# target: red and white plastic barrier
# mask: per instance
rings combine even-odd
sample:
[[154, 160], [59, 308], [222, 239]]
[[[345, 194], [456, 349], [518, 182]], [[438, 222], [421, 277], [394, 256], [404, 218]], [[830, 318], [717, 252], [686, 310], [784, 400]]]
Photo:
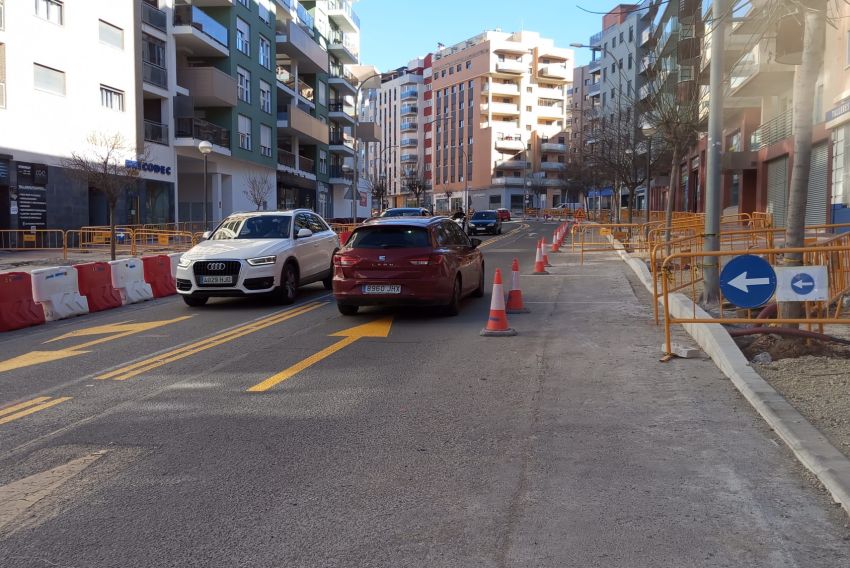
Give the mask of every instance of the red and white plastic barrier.
[[77, 272], [80, 293], [87, 298], [90, 312], [100, 311], [122, 306], [121, 294], [113, 287], [111, 273], [110, 264], [103, 262], [93, 262], [75, 265], [74, 268]]
[[77, 273], [72, 267], [54, 267], [31, 271], [31, 296], [35, 302], [41, 304], [46, 320], [51, 321], [63, 319], [87, 313], [90, 311], [87, 299], [80, 294]]
[[172, 270], [171, 259], [166, 255], [158, 255], [152, 256], [142, 257], [144, 276], [145, 282], [150, 285], [154, 298], [160, 298], [176, 294], [176, 282]]
[[33, 300], [31, 289], [31, 275], [24, 272], [12, 272], [10, 273], [0, 274], [0, 331], [7, 331], [41, 324], [45, 322], [45, 315], [42, 307]]
[[111, 285], [119, 292], [122, 304], [125, 305], [153, 299], [153, 294], [151, 286], [144, 280], [144, 270], [141, 258], [128, 258], [130, 259], [117, 260], [109, 262], [111, 277]]
[[172, 253], [167, 255], [171, 261], [171, 271], [172, 277], [176, 279], [177, 268], [179, 261], [183, 254], [182, 252], [180, 253]]

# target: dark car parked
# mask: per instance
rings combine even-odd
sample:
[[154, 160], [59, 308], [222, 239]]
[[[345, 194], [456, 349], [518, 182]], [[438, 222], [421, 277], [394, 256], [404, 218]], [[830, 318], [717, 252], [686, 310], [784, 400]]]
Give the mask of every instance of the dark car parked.
[[333, 292], [340, 312], [345, 315], [355, 315], [361, 306], [387, 305], [400, 306], [418, 305], [431, 306], [442, 306], [448, 315], [457, 315], [462, 297], [469, 295], [480, 297], [484, 295], [484, 258], [478, 247], [480, 240], [469, 238], [456, 223], [444, 217], [419, 218], [415, 217], [398, 218], [378, 218], [370, 220], [356, 228], [347, 243], [334, 257]]
[[467, 226], [467, 231], [472, 235], [482, 232], [486, 232], [492, 234], [501, 234], [502, 230], [502, 221], [496, 210], [484, 210], [482, 211], [476, 211], [469, 220]]

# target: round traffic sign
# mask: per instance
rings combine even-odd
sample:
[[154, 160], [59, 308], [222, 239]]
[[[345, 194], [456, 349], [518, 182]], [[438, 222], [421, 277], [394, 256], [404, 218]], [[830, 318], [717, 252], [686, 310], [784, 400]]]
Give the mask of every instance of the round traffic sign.
[[803, 296], [810, 294], [815, 288], [815, 282], [811, 275], [807, 273], [799, 273], [792, 278], [791, 283], [792, 290], [798, 295]]
[[720, 287], [724, 297], [737, 306], [744, 308], [753, 308], [762, 306], [772, 297], [776, 289], [777, 281], [775, 272], [768, 262], [760, 257], [753, 255], [742, 255], [733, 258], [725, 265], [720, 275]]

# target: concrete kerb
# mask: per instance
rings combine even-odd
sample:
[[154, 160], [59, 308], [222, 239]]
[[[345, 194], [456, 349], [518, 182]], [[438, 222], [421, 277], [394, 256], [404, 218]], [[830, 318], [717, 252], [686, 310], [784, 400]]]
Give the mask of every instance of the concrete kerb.
[[[830, 493], [834, 501], [840, 504], [846, 513], [850, 514], [850, 460], [830, 443], [823, 434], [814, 427], [754, 370], [725, 328], [719, 324], [684, 324], [684, 329], [709, 356], [715, 364], [732, 382], [739, 391], [786, 444], [802, 464], [817, 476]], [[712, 317], [681, 293], [669, 294], [669, 306], [674, 317], [692, 317], [696, 308], [696, 318]], [[648, 268], [644, 262], [629, 255], [620, 243], [614, 242], [614, 248], [617, 253], [632, 269], [651, 294], [654, 290], [651, 275]]]

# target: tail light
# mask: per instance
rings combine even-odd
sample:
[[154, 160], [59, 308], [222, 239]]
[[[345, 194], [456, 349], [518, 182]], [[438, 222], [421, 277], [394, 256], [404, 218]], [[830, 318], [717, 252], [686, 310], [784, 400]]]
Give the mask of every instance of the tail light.
[[410, 264], [417, 266], [439, 265], [445, 260], [443, 255], [432, 254], [432, 255], [420, 257], [409, 259]]
[[335, 255], [333, 259], [334, 266], [341, 267], [351, 267], [355, 265], [360, 260], [356, 257], [352, 256], [339, 255]]

